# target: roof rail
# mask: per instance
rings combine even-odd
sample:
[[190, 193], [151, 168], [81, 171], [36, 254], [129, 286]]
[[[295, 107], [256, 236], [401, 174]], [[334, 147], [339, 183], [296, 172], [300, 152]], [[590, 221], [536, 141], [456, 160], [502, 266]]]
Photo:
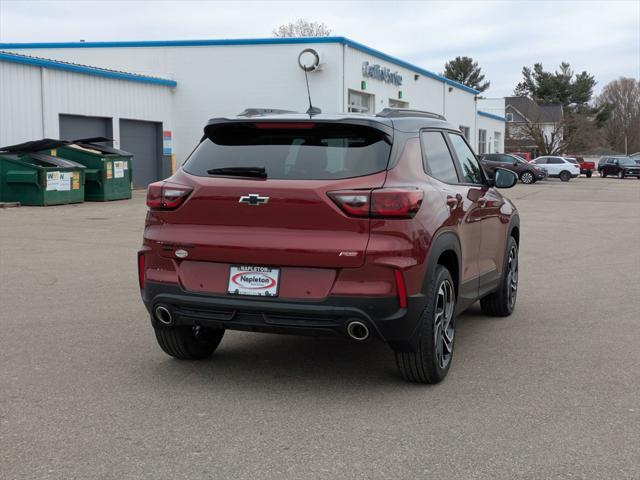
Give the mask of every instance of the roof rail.
[[402, 108], [385, 108], [375, 116], [389, 118], [412, 117], [422, 117], [433, 118], [437, 119], [446, 120], [444, 116], [436, 113], [425, 111], [412, 109]]
[[276, 114], [287, 114], [300, 113], [295, 111], [280, 109], [258, 108], [247, 108], [237, 116], [254, 116]]

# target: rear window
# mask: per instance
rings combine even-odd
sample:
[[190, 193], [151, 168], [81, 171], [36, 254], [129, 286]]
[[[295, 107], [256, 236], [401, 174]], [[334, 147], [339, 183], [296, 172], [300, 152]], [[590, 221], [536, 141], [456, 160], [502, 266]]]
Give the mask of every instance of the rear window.
[[342, 124], [286, 123], [227, 124], [208, 129], [205, 138], [183, 165], [183, 169], [193, 175], [208, 176], [207, 171], [214, 168], [235, 167], [265, 167], [267, 178], [276, 179], [341, 179], [368, 175], [386, 170], [391, 149], [390, 138], [383, 132], [366, 126]]

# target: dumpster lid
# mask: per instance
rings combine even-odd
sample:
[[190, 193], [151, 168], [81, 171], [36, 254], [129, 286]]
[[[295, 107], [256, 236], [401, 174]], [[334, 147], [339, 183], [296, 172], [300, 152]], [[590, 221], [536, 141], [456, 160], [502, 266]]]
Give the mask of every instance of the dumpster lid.
[[70, 142], [73, 144], [75, 144], [81, 147], [99, 151], [100, 153], [114, 154], [122, 156], [133, 156], [133, 154], [129, 152], [123, 150], [117, 149], [111, 146], [107, 145], [102, 145], [103, 142], [111, 142], [114, 140], [106, 137], [89, 137], [91, 138], [76, 139]]
[[28, 153], [28, 156], [32, 159], [37, 161], [41, 163], [48, 164], [51, 166], [63, 168], [76, 168], [85, 169], [85, 166], [73, 161], [40, 153]]
[[61, 146], [68, 145], [69, 141], [45, 138], [40, 140], [26, 142], [10, 146], [0, 147], [0, 151], [25, 153], [32, 152], [37, 152], [43, 150], [55, 149]]

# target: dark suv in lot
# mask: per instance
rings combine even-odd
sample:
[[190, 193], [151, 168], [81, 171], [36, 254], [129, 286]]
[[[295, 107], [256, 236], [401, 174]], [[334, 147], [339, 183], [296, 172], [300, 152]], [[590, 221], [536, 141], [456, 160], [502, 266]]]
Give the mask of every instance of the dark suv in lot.
[[636, 177], [640, 180], [640, 165], [635, 162], [631, 157], [602, 157], [598, 163], [598, 171], [602, 177], [611, 176], [615, 176], [621, 179], [628, 177]]
[[504, 168], [513, 171], [519, 177], [521, 182], [525, 184], [531, 184], [543, 179], [547, 176], [546, 171], [532, 163], [528, 162], [521, 158], [514, 155], [498, 153], [484, 154], [479, 158], [481, 163], [487, 173], [492, 176], [496, 168]]
[[148, 213], [138, 263], [140, 289], [161, 349], [179, 359], [205, 359], [217, 348], [226, 329], [321, 336], [338, 335], [359, 342], [375, 337], [385, 340], [394, 351], [401, 375], [411, 382], [434, 383], [443, 379], [450, 368], [454, 348], [456, 315], [479, 299], [486, 315], [509, 316], [515, 307], [518, 283], [519, 218], [515, 206], [493, 187], [512, 187], [518, 179], [511, 171], [497, 169], [493, 179], [488, 179], [461, 133], [441, 116], [424, 112], [386, 109], [378, 115], [262, 113], [256, 109], [234, 118], [214, 118], [207, 123], [201, 142], [179, 170], [169, 179], [148, 186]]

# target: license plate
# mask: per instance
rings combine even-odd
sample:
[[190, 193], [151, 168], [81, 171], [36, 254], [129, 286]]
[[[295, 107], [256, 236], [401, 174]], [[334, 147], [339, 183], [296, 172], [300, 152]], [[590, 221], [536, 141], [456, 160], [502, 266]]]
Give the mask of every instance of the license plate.
[[277, 296], [278, 294], [280, 269], [254, 266], [230, 266], [228, 289], [228, 294], [258, 296]]

